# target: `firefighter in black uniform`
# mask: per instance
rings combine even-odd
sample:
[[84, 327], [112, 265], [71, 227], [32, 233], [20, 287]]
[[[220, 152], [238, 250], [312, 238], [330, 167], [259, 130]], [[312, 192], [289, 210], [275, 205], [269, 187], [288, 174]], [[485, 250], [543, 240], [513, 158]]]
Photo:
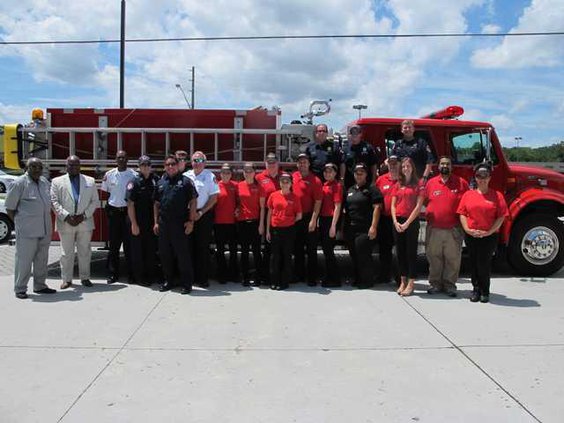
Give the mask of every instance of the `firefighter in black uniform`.
[[151, 164], [151, 160], [148, 156], [144, 155], [138, 159], [139, 172], [135, 179], [128, 184], [126, 193], [129, 221], [131, 225], [131, 259], [134, 264], [133, 269], [135, 279], [140, 285], [150, 286], [157, 277], [156, 264], [157, 239], [153, 231], [154, 220], [153, 217], [153, 211], [154, 195], [159, 178], [152, 171]]
[[343, 159], [340, 168], [340, 176], [344, 183], [347, 189], [355, 183], [354, 176], [354, 170], [358, 164], [365, 164], [367, 171], [367, 183], [372, 184], [378, 175], [378, 170], [377, 168], [379, 160], [378, 153], [374, 150], [373, 146], [362, 140], [362, 129], [359, 125], [354, 125], [349, 128], [349, 137], [347, 146], [343, 150]]
[[345, 223], [344, 227], [345, 239], [352, 261], [354, 272], [353, 284], [362, 289], [371, 287], [374, 283], [374, 267], [372, 257], [372, 252], [377, 234], [377, 230], [383, 199], [382, 195], [378, 188], [368, 181], [368, 168], [363, 164], [358, 164], [354, 170], [355, 184], [348, 189], [345, 199]]
[[403, 135], [402, 139], [395, 142], [391, 154], [398, 157], [399, 163], [405, 157], [410, 157], [413, 161], [415, 165], [418, 177], [422, 179], [426, 182], [430, 177], [432, 172], [432, 164], [434, 161], [434, 157], [430, 148], [425, 140], [421, 138], [415, 138], [414, 134], [415, 130], [414, 123], [412, 120], [404, 120], [401, 125], [401, 131]]
[[339, 146], [332, 142], [327, 140], [328, 128], [326, 124], [318, 124], [315, 129], [315, 140], [307, 144], [305, 152], [309, 158], [310, 164], [310, 169], [321, 181], [325, 181], [323, 175], [325, 164], [330, 163], [340, 166], [342, 158], [342, 155]]
[[182, 294], [187, 294], [191, 292], [194, 276], [191, 258], [188, 236], [193, 230], [196, 216], [196, 200], [198, 195], [191, 179], [179, 173], [177, 157], [170, 155], [165, 160], [165, 175], [159, 180], [155, 194], [154, 213], [154, 232], [158, 237], [159, 255], [166, 281], [160, 288], [161, 293], [170, 290], [174, 285], [173, 280], [175, 273], [175, 262], [177, 263], [182, 286]]

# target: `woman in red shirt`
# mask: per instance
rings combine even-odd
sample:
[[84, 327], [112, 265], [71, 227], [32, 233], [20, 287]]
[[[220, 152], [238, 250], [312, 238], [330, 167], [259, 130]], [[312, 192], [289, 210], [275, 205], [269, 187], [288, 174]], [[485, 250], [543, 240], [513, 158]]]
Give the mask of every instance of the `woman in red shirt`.
[[419, 232], [419, 215], [424, 199], [421, 193], [422, 186], [419, 182], [414, 163], [410, 157], [402, 158], [398, 182], [393, 189], [392, 193], [391, 208], [391, 212], [396, 240], [396, 250], [400, 271], [401, 282], [397, 291], [400, 296], [408, 296], [413, 293], [416, 274], [417, 251]]
[[336, 180], [337, 170], [337, 166], [332, 163], [327, 163], [324, 167], [323, 175], [325, 180], [322, 190], [322, 202], [319, 220], [319, 228], [322, 248], [325, 257], [326, 273], [322, 283], [322, 287], [336, 287], [341, 286], [340, 272], [334, 252], [336, 240], [337, 225], [341, 211], [342, 206], [343, 192], [342, 185]]
[[[237, 256], [237, 234], [235, 222], [235, 211], [237, 207], [237, 183], [231, 180], [232, 176], [232, 168], [226, 163], [221, 166], [220, 175], [221, 179], [218, 184], [219, 188], [219, 192], [215, 207], [214, 228], [216, 247], [216, 259], [218, 267], [218, 278], [220, 283], [224, 284], [228, 281], [238, 281]], [[227, 243], [229, 250], [229, 267], [227, 267], [225, 256], [225, 246]]]
[[249, 251], [252, 250], [255, 269], [255, 274], [262, 270], [261, 236], [264, 232], [264, 228], [261, 223], [264, 222], [264, 207], [260, 207], [260, 200], [262, 189], [258, 182], [255, 179], [255, 169], [253, 163], [245, 163], [243, 168], [244, 180], [238, 183], [237, 191], [238, 197], [237, 221], [238, 237], [241, 248], [241, 268], [243, 279], [243, 286], [260, 286], [260, 281], [257, 273], [251, 281], [249, 263]]
[[267, 217], [266, 240], [271, 243], [272, 256], [271, 277], [271, 289], [278, 290], [283, 290], [288, 288], [292, 274], [292, 254], [294, 245], [295, 231], [294, 223], [302, 218], [301, 202], [291, 190], [292, 182], [292, 176], [287, 173], [280, 174], [280, 185], [281, 189], [272, 193], [267, 201], [268, 212]]
[[484, 303], [489, 302], [491, 265], [491, 260], [497, 246], [498, 232], [505, 218], [508, 214], [508, 209], [503, 195], [499, 192], [488, 187], [491, 177], [491, 167], [485, 163], [480, 163], [475, 168], [476, 189], [465, 192], [461, 199], [457, 210], [463, 228], [466, 233], [465, 241], [469, 251], [471, 270], [471, 278], [473, 289], [470, 301], [475, 302], [480, 301]]

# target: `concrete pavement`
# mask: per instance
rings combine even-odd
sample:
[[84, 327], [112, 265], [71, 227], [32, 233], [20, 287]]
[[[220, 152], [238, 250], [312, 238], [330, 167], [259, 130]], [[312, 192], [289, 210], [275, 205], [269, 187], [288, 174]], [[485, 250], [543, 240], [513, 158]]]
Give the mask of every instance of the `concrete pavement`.
[[[401, 421], [560, 422], [564, 413], [564, 307], [564, 271], [551, 278], [532, 279], [503, 275], [492, 280], [491, 304], [469, 303], [470, 282], [462, 275], [459, 299], [427, 295], [424, 277], [418, 280], [417, 295], [401, 299], [389, 285], [362, 292], [347, 287], [332, 290], [295, 285], [285, 292], [212, 283], [210, 290], [195, 289], [191, 296], [122, 284], [106, 285], [102, 268], [104, 253], [95, 253], [94, 288], [78, 287], [49, 296], [30, 295], [28, 300], [17, 300], [12, 293], [12, 276], [0, 276], [0, 422], [137, 422], [141, 421], [226, 422], [364, 422]], [[53, 264], [49, 286], [59, 288], [57, 265]]]

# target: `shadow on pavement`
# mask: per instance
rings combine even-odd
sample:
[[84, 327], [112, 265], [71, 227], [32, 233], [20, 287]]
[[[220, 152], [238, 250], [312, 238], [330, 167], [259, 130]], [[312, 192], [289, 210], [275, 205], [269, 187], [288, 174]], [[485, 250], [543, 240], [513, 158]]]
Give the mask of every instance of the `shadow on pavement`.
[[540, 307], [541, 305], [536, 300], [526, 299], [513, 299], [501, 294], [491, 293], [490, 296], [490, 303], [501, 306], [512, 307], [520, 307], [518, 308], [527, 307]]

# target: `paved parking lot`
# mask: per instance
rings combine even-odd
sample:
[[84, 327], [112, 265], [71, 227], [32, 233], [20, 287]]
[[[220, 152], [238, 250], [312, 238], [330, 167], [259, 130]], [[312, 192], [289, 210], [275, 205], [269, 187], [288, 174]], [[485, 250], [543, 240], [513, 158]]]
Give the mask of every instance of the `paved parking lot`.
[[[561, 422], [564, 410], [561, 398], [564, 391], [564, 271], [550, 278], [523, 278], [502, 273], [493, 278], [491, 304], [469, 303], [470, 284], [466, 273], [461, 278], [459, 299], [427, 295], [424, 275], [418, 282], [416, 295], [402, 299], [389, 285], [362, 292], [348, 287], [332, 290], [295, 285], [283, 293], [267, 289], [213, 284], [209, 290], [195, 289], [191, 296], [122, 284], [106, 285], [103, 272], [105, 252], [94, 253], [94, 288], [75, 288], [49, 296], [31, 295], [29, 300], [17, 300], [12, 293], [13, 246], [0, 245], [0, 421], [5, 422], [128, 422], [153, 421], [224, 422], [379, 422], [383, 421], [430, 422], [445, 421], [478, 422]], [[52, 246], [49, 285], [59, 287], [57, 248]]]

